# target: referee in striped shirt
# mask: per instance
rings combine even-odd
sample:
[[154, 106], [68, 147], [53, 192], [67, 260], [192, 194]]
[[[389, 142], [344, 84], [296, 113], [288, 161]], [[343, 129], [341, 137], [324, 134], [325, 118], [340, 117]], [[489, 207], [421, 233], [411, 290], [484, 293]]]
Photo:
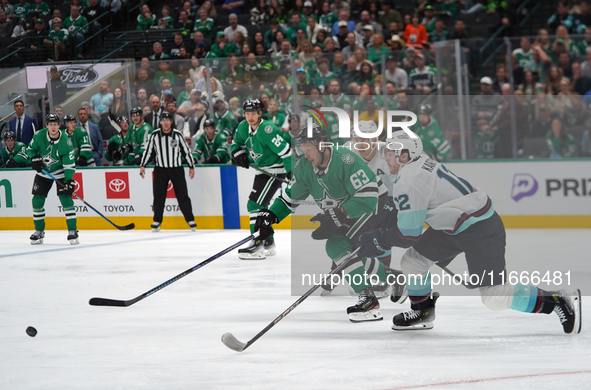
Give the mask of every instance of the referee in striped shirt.
[[144, 178], [146, 165], [154, 154], [156, 165], [154, 169], [153, 188], [153, 197], [154, 223], [151, 225], [153, 232], [159, 232], [162, 221], [167, 191], [169, 182], [172, 182], [180, 208], [191, 230], [195, 231], [196, 225], [192, 211], [192, 205], [188, 193], [184, 170], [182, 163], [183, 156], [190, 167], [189, 172], [190, 179], [194, 179], [194, 159], [182, 133], [172, 127], [172, 114], [163, 111], [160, 118], [160, 128], [153, 131], [148, 140], [140, 165], [140, 175]]

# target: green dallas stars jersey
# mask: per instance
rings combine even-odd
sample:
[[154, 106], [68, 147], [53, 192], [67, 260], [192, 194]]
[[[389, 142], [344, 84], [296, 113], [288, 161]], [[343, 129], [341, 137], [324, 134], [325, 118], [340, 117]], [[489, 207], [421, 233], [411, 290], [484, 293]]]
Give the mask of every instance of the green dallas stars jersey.
[[55, 42], [53, 43], [63, 42], [64, 44], [68, 44], [69, 42], [69, 35], [68, 30], [64, 29], [63, 29], [56, 31], [57, 30], [52, 30], [49, 34], [49, 38]]
[[423, 127], [418, 120], [411, 128], [422, 140], [424, 152], [437, 160], [445, 159], [450, 152], [451, 148], [448, 142], [443, 136], [437, 121], [432, 117], [430, 123]]
[[[113, 161], [113, 165], [120, 165], [122, 164], [126, 166], [133, 165], [135, 164], [135, 135], [132, 131], [128, 131], [127, 136], [126, 134], [123, 138], [120, 133], [113, 136], [109, 139], [108, 144], [115, 142], [118, 146], [121, 153], [122, 158], [118, 160], [114, 160], [112, 155], [109, 153], [108, 149], [105, 151], [104, 156], [108, 161]], [[126, 148], [122, 148], [122, 146], [127, 144]]]
[[65, 132], [71, 141], [75, 154], [75, 161], [77, 161], [78, 157], [82, 155], [86, 158], [88, 165], [94, 165], [95, 163], [92, 153], [92, 148], [90, 144], [88, 133], [84, 132], [80, 127], [76, 127], [71, 136], [66, 130]]
[[199, 31], [203, 33], [204, 38], [209, 38], [213, 39], [214, 37], [214, 20], [211, 18], [207, 18], [205, 22], [203, 23], [200, 19], [196, 21], [194, 27], [193, 32], [197, 32]]
[[29, 14], [35, 11], [38, 12], [39, 16], [42, 18], [45, 16], [49, 15], [50, 11], [50, 9], [49, 5], [43, 2], [42, 2], [38, 4], [37, 3], [31, 4], [28, 11]]
[[332, 148], [331, 153], [331, 158], [323, 176], [318, 175], [318, 169], [311, 164], [306, 158], [301, 158], [295, 166], [292, 179], [285, 192], [282, 196], [276, 199], [270, 209], [281, 221], [291, 213], [299, 204], [304, 202], [309, 195], [313, 197], [319, 207], [323, 210], [331, 208], [340, 208], [351, 218], [366, 221], [362, 216], [376, 213], [378, 202], [378, 185], [376, 175], [360, 157], [345, 149]]
[[69, 34], [74, 34], [79, 33], [83, 35], [87, 33], [88, 29], [87, 30], [88, 23], [87, 19], [83, 16], [79, 16], [76, 20], [72, 20], [71, 16], [65, 18], [63, 23], [63, 27], [69, 31]]
[[216, 111], [213, 118], [215, 124], [216, 130], [224, 133], [227, 137], [231, 136], [233, 131], [236, 126], [236, 120], [230, 111], [227, 111], [222, 115], [220, 117]]
[[212, 141], [208, 139], [206, 134], [204, 133], [197, 140], [193, 154], [193, 156], [196, 160], [200, 160], [202, 156], [205, 161], [214, 155], [217, 155], [220, 159], [221, 164], [227, 163], [230, 159], [228, 152], [227, 136], [223, 133], [217, 133]]
[[23, 19], [25, 19], [32, 7], [32, 5], [28, 3], [26, 3], [22, 5], [20, 3], [15, 5], [14, 6], [13, 14], [17, 16], [19, 22]]
[[[44, 169], [53, 175], [56, 179], [72, 180], [75, 172], [75, 153], [71, 139], [67, 136], [63, 130], [59, 130], [59, 136], [58, 140], [52, 140], [49, 138], [48, 129], [46, 128], [38, 131], [33, 137], [27, 148], [22, 150], [19, 154], [15, 156], [15, 161], [20, 164], [29, 162], [31, 158], [38, 156], [43, 158]], [[42, 173], [36, 174], [48, 179], [52, 179]]]
[[[14, 147], [13, 151], [9, 151], [7, 147], [3, 147], [0, 153], [0, 167], [4, 167], [8, 160], [12, 159], [24, 149], [25, 147], [24, 143], [16, 141]], [[27, 165], [26, 162], [22, 162], [24, 163], [18, 163], [18, 167], [23, 167]]]
[[281, 174], [291, 171], [291, 148], [289, 143], [283, 138], [282, 131], [270, 121], [262, 120], [257, 128], [253, 133], [250, 126], [245, 119], [238, 126], [231, 147], [232, 152], [242, 147], [246, 148], [249, 153], [250, 159], [259, 167], [272, 174]]
[[149, 136], [153, 131], [153, 127], [145, 122], [144, 121], [137, 129], [135, 123], [130, 124], [129, 133], [133, 135], [134, 143], [133, 141], [134, 147], [134, 152], [136, 155], [143, 154], [145, 148], [145, 144]]

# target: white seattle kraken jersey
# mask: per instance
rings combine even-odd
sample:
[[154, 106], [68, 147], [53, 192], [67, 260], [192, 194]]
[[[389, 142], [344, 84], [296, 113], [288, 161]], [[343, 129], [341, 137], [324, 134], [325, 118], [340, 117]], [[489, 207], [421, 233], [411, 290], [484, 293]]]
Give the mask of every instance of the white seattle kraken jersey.
[[417, 237], [421, 235], [425, 223], [437, 230], [442, 230], [450, 234], [457, 234], [463, 231], [476, 222], [486, 219], [493, 215], [494, 208], [490, 199], [484, 192], [473, 186], [466, 180], [455, 175], [443, 165], [425, 155], [421, 155], [417, 160], [401, 167], [393, 187], [393, 197], [399, 211], [398, 216], [398, 228], [401, 234], [407, 237]]

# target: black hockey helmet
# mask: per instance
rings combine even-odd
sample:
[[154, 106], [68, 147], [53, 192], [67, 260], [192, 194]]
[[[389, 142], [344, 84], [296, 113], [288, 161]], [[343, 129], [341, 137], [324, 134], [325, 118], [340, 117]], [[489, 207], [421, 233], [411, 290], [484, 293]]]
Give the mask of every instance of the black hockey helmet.
[[215, 124], [214, 120], [210, 119], [206, 119], [204, 122], [204, 128], [209, 127], [214, 127], [215, 129]]
[[163, 119], [171, 119], [169, 120], [173, 121], [173, 116], [169, 112], [165, 111], [163, 113], [162, 111], [161, 118], [160, 117], [161, 121]]
[[320, 102], [316, 101], [313, 102], [309, 105], [314, 108], [318, 109], [322, 107], [322, 104]]
[[125, 116], [121, 116], [116, 119], [116, 123], [119, 125], [124, 121], [128, 123], [129, 125], [129, 119]]
[[4, 141], [6, 141], [10, 139], [15, 140], [16, 140], [16, 136], [15, 133], [9, 130], [5, 132], [3, 136]]
[[320, 142], [328, 142], [329, 140], [328, 136], [325, 130], [317, 123], [312, 123], [312, 134], [310, 138], [308, 135], [308, 127], [306, 126], [300, 131], [296, 138], [297, 144], [300, 145], [309, 142], [313, 144], [319, 149]]
[[419, 108], [419, 114], [425, 114], [430, 115], [432, 111], [432, 108], [430, 104], [422, 104]]
[[143, 117], [143, 111], [141, 107], [135, 107], [131, 109], [131, 115], [138, 114]]
[[243, 111], [245, 112], [262, 111], [263, 107], [262, 102], [258, 99], [249, 99], [244, 102], [243, 107]]
[[71, 121], [76, 121], [76, 119], [73, 114], [72, 116], [71, 114], [69, 115], [64, 116], [63, 121], [64, 124], [66, 124]]
[[298, 114], [290, 113], [289, 118], [289, 122], [295, 121], [300, 122], [300, 116]]
[[49, 113], [51, 114], [47, 114], [46, 119], [46, 123], [55, 122], [59, 123], [60, 121], [59, 117], [58, 115], [54, 113]]

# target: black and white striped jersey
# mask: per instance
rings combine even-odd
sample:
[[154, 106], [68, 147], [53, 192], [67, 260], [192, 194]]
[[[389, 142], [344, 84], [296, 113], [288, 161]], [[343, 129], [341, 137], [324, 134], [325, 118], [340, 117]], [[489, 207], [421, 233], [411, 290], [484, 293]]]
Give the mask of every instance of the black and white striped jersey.
[[140, 165], [145, 167], [153, 154], [157, 167], [166, 168], [182, 167], [182, 157], [184, 157], [190, 168], [194, 168], [194, 160], [189, 147], [183, 135], [180, 131], [173, 129], [170, 133], [166, 134], [160, 128], [153, 131], [148, 140]]

